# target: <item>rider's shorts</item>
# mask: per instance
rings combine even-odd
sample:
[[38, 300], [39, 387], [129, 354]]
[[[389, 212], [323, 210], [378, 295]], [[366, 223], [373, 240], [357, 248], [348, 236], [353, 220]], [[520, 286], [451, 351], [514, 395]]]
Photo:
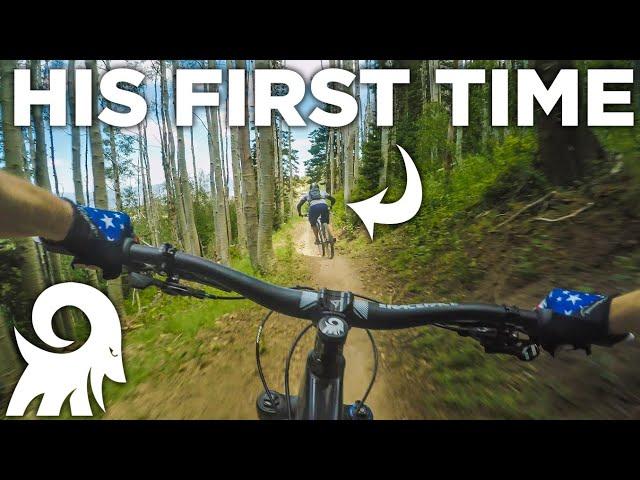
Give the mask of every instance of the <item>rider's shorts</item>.
[[308, 214], [308, 218], [311, 225], [314, 227], [319, 217], [322, 223], [329, 224], [329, 206], [325, 203], [320, 203], [310, 206]]

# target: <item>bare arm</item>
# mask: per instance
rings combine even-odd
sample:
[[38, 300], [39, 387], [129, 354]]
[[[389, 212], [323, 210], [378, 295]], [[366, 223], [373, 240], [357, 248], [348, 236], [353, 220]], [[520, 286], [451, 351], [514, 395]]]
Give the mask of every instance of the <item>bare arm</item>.
[[640, 289], [617, 297], [612, 300], [609, 315], [610, 331], [615, 334], [630, 332], [640, 335]]
[[297, 208], [298, 213], [300, 216], [302, 215], [301, 210], [302, 207], [306, 201], [306, 197], [302, 197], [298, 203], [296, 208]]
[[71, 225], [73, 217], [73, 209], [70, 204], [47, 191], [13, 175], [0, 171], [0, 238], [39, 236], [55, 241], [60, 241], [64, 239]]

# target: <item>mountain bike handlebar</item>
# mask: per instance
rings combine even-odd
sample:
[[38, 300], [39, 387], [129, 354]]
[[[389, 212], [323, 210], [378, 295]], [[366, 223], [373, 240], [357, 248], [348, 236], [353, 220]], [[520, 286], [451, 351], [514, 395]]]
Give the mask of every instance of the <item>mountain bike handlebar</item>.
[[351, 326], [370, 329], [400, 329], [432, 324], [471, 324], [479, 323], [498, 326], [506, 324], [528, 331], [536, 328], [540, 318], [540, 311], [521, 310], [514, 307], [474, 303], [428, 303], [397, 305], [385, 304], [362, 299], [347, 292], [336, 292], [328, 290], [313, 291], [288, 288], [271, 284], [214, 262], [176, 250], [167, 245], [159, 248], [146, 246], [127, 241], [124, 248], [124, 262], [133, 272], [150, 268], [166, 275], [207, 284], [228, 292], [233, 291], [265, 307], [286, 315], [311, 320], [318, 320], [327, 310], [328, 303], [335, 310], [342, 312]]

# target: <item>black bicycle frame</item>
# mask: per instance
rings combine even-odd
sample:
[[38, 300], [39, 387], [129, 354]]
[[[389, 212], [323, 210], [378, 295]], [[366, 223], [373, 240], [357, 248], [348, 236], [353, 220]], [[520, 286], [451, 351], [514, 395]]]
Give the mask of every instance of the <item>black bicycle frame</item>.
[[[344, 313], [354, 299], [350, 293], [322, 290], [320, 299], [325, 309], [323, 316], [315, 323], [316, 336], [313, 349], [308, 353], [305, 370], [298, 396], [290, 397], [292, 418], [300, 420], [338, 420], [350, 418], [349, 406], [343, 404], [344, 371], [346, 363], [343, 353], [343, 349], [346, 342], [349, 327], [344, 317]], [[272, 396], [276, 405], [272, 405], [268, 394], [264, 391], [257, 400], [258, 416], [263, 419], [290, 419], [286, 396], [272, 390]], [[370, 414], [369, 408], [363, 408], [363, 412]]]
[[343, 418], [343, 383], [345, 364], [343, 349], [347, 337], [348, 327], [344, 318], [334, 314], [328, 314], [319, 321], [316, 327], [316, 337], [314, 347], [307, 356], [305, 371], [295, 409], [295, 418], [313, 420], [321, 419], [330, 420], [338, 420]]

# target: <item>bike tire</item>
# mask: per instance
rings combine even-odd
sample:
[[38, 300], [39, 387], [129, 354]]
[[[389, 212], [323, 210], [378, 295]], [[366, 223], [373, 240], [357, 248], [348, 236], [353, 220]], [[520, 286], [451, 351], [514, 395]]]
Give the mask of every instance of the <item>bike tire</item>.
[[323, 223], [322, 225], [323, 235], [325, 241], [327, 253], [327, 257], [332, 260], [334, 256], [334, 247], [333, 238], [329, 234], [327, 228], [327, 224]]
[[335, 254], [334, 246], [335, 244], [332, 237], [331, 236], [327, 236], [329, 237], [328, 243], [329, 255], [328, 254], [329, 259], [333, 259]]
[[326, 253], [326, 246], [324, 226], [321, 222], [318, 222], [318, 238], [320, 243], [321, 249], [321, 253], [322, 257], [324, 257]]

